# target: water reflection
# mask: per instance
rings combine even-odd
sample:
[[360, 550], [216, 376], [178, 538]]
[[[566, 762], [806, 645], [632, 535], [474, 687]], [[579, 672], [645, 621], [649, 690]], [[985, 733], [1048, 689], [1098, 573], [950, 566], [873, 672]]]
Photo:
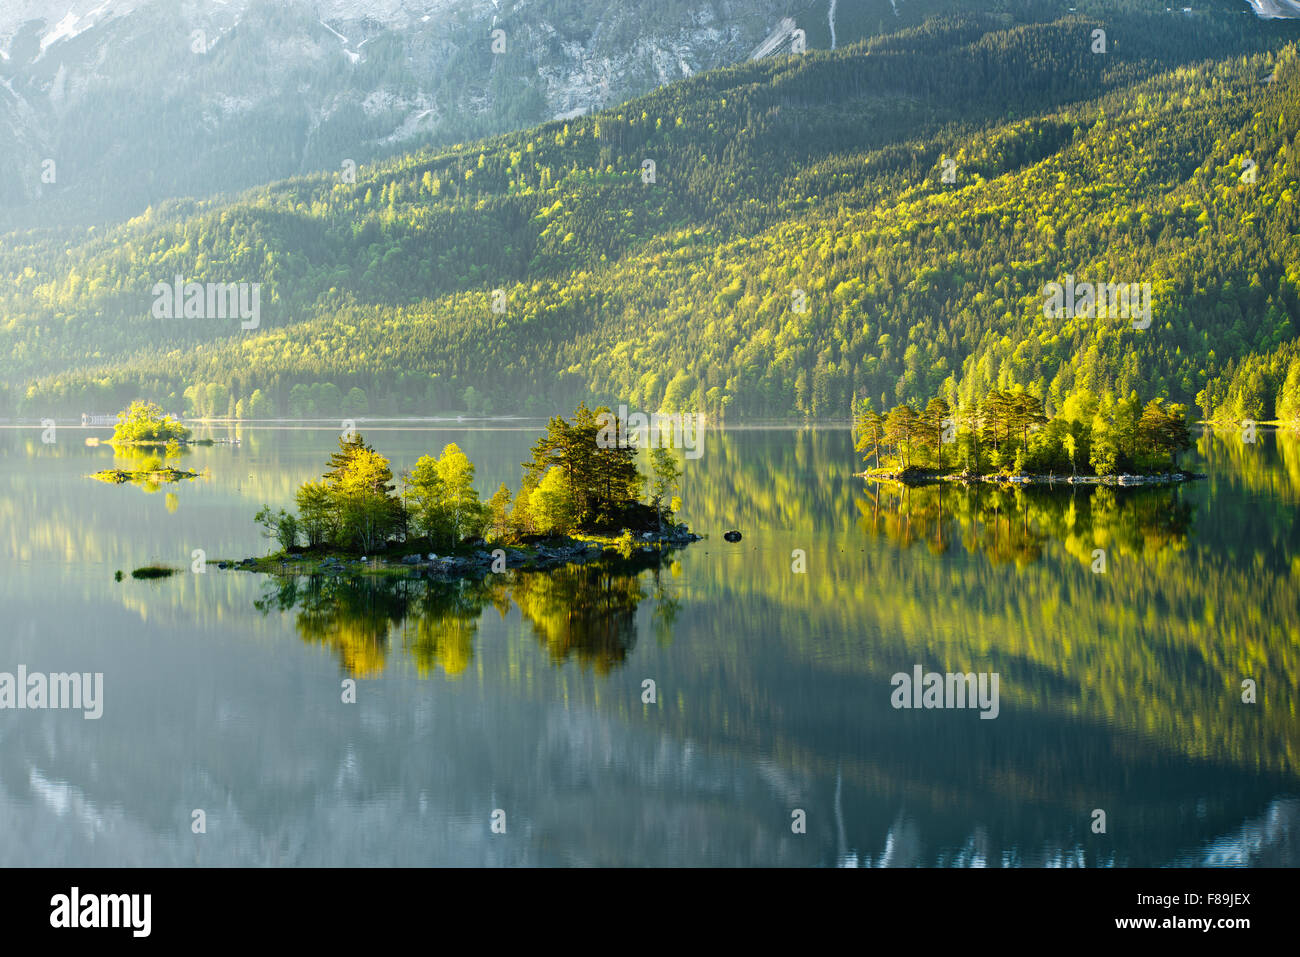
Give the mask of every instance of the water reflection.
[[[95, 473], [94, 478], [112, 484], [131, 484], [150, 494], [158, 492], [166, 485], [170, 485], [198, 477], [194, 473], [181, 467], [180, 461], [190, 453], [190, 448], [172, 443], [165, 446], [113, 446], [113, 463], [111, 467]], [[174, 512], [176, 508], [174, 496], [168, 495], [168, 511]]]
[[1148, 555], [1185, 548], [1193, 526], [1194, 505], [1184, 500], [1179, 488], [1129, 488], [1066, 485], [1060, 488], [938, 484], [913, 488], [891, 483], [868, 483], [856, 503], [859, 531], [904, 549], [923, 543], [937, 556], [958, 547], [985, 555], [994, 564], [1026, 565], [1042, 560], [1045, 544], [1058, 541], [1067, 552], [1086, 562], [1093, 562], [1095, 548], [1119, 548], [1129, 553]]
[[[460, 676], [472, 662], [480, 618], [492, 606], [504, 617], [516, 608], [556, 666], [572, 660], [602, 676], [624, 665], [637, 640], [636, 611], [643, 600], [653, 596], [656, 633], [666, 637], [679, 608], [677, 600], [665, 594], [660, 584], [660, 567], [650, 558], [638, 555], [542, 571], [513, 570], [502, 574], [451, 581], [401, 577], [328, 574], [268, 580], [254, 606], [264, 614], [292, 611], [297, 632], [304, 641], [330, 649], [347, 675], [366, 679], [382, 674], [395, 647], [412, 661], [419, 676]], [[641, 579], [649, 569], [650, 589]]]
[[[684, 520], [714, 538], [679, 552], [674, 568], [579, 569], [458, 584], [326, 577], [283, 582], [212, 565], [267, 550], [251, 517], [264, 502], [286, 505], [337, 439], [333, 431], [250, 429], [240, 447], [197, 447], [185, 463], [210, 478], [171, 486], [177, 503], [85, 480], [110, 461], [105, 450], [0, 431], [0, 591], [11, 626], [0, 635], [0, 666], [105, 671], [105, 717], [23, 711], [0, 722], [0, 864], [598, 864], [1050, 866], [1295, 865], [1300, 785], [1300, 606], [1300, 440], [1262, 430], [1255, 446], [1233, 433], [1202, 434], [1188, 464], [1211, 477], [1173, 490], [1086, 489], [1044, 497], [1038, 490], [930, 489], [878, 493], [850, 475], [857, 464], [847, 430], [722, 430], [683, 479]], [[987, 722], [968, 712], [894, 711], [889, 676], [914, 666], [1001, 674], [1001, 716]], [[452, 438], [482, 466], [480, 493], [516, 476], [535, 432], [393, 430], [382, 441], [402, 468]], [[188, 569], [194, 548], [206, 549], [209, 569], [154, 582], [114, 581], [113, 571], [158, 562]], [[340, 707], [339, 672], [371, 679], [354, 706]], [[189, 832], [191, 809], [204, 806], [219, 842], [201, 841]], [[483, 809], [511, 808], [509, 841], [491, 835]], [[1108, 836], [1088, 830], [1096, 807], [1112, 815]], [[791, 808], [808, 811], [808, 833], [790, 833]], [[1107, 574], [1089, 570], [1094, 548], [1108, 549]], [[657, 680], [658, 706], [642, 702], [641, 681]], [[1256, 703], [1242, 701], [1243, 679], [1258, 683]], [[733, 526], [746, 534], [735, 546], [716, 537]], [[806, 574], [792, 570], [794, 549], [806, 554]]]

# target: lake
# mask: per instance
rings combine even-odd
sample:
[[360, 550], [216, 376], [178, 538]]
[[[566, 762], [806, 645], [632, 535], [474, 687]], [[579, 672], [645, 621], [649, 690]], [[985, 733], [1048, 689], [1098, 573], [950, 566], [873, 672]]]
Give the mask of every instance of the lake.
[[[38, 428], [0, 429], [0, 671], [103, 673], [102, 717], [88, 721], [79, 710], [0, 710], [0, 866], [157, 865], [1296, 866], [1300, 819], [1300, 602], [1300, 443], [1293, 434], [1201, 434], [1183, 464], [1209, 477], [1171, 490], [877, 489], [851, 476], [861, 466], [846, 429], [710, 429], [702, 458], [685, 462], [682, 520], [708, 538], [637, 574], [576, 567], [557, 573], [511, 573], [461, 585], [269, 578], [214, 565], [271, 550], [252, 518], [261, 505], [290, 506], [296, 485], [323, 472], [338, 431], [324, 428], [198, 429], [241, 444], [194, 448], [179, 461], [203, 477], [155, 489], [99, 483], [85, 476], [114, 464], [113, 449], [85, 444], [111, 430], [61, 427], [47, 444]], [[517, 477], [542, 426], [403, 428], [359, 423], [362, 434], [400, 470], [454, 440], [476, 464], [481, 496]], [[896, 707], [894, 675], [911, 676], [930, 672], [998, 676], [998, 708]], [[130, 570], [156, 561], [184, 570], [170, 579], [132, 580]], [[209, 561], [202, 574], [190, 570], [196, 549]]]

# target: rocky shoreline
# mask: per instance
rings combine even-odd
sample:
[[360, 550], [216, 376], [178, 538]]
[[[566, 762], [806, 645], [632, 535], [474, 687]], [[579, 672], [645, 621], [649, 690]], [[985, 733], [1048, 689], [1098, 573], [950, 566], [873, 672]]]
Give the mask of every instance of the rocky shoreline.
[[385, 574], [446, 580], [481, 576], [491, 573], [503, 558], [504, 568], [537, 571], [555, 569], [571, 564], [587, 564], [611, 558], [650, 557], [657, 551], [662, 556], [703, 538], [680, 525], [665, 530], [663, 537], [653, 532], [644, 532], [629, 539], [555, 537], [520, 546], [490, 546], [483, 542], [470, 550], [448, 555], [410, 552], [397, 558], [392, 548], [387, 554], [359, 556], [302, 552], [233, 561], [223, 560], [214, 563], [221, 569], [293, 576], [360, 574]]

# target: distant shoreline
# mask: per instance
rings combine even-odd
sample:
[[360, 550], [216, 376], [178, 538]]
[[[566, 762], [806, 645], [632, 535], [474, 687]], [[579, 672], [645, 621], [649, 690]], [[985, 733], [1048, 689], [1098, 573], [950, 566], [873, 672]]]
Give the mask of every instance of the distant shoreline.
[[1065, 475], [1034, 473], [1007, 474], [995, 473], [978, 475], [965, 473], [944, 472], [928, 469], [911, 468], [898, 471], [865, 471], [853, 475], [868, 481], [888, 482], [914, 487], [944, 483], [956, 483], [965, 485], [982, 484], [1005, 486], [1075, 486], [1079, 485], [1133, 487], [1171, 485], [1208, 478], [1206, 474], [1176, 471], [1167, 473], [1128, 473], [1104, 476], [1090, 475]]

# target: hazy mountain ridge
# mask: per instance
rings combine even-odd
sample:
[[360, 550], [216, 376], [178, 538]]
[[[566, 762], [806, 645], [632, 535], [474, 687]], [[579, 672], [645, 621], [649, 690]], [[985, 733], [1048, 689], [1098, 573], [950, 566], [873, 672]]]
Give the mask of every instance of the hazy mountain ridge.
[[[0, 11], [0, 145], [0, 166], [18, 174], [0, 178], [0, 230], [61, 223], [83, 224], [130, 216], [165, 198], [237, 190], [312, 170], [337, 170], [344, 161], [366, 162], [429, 143], [471, 139], [615, 104], [679, 78], [742, 60], [787, 16], [805, 24], [809, 47], [829, 46], [828, 0], [642, 0], [597, 8], [578, 0], [386, 0], [377, 4], [358, 0], [179, 0], [25, 0]], [[836, 33], [841, 45], [897, 20], [887, 0], [837, 4]], [[955, 0], [911, 0], [915, 15], [960, 4]]]

